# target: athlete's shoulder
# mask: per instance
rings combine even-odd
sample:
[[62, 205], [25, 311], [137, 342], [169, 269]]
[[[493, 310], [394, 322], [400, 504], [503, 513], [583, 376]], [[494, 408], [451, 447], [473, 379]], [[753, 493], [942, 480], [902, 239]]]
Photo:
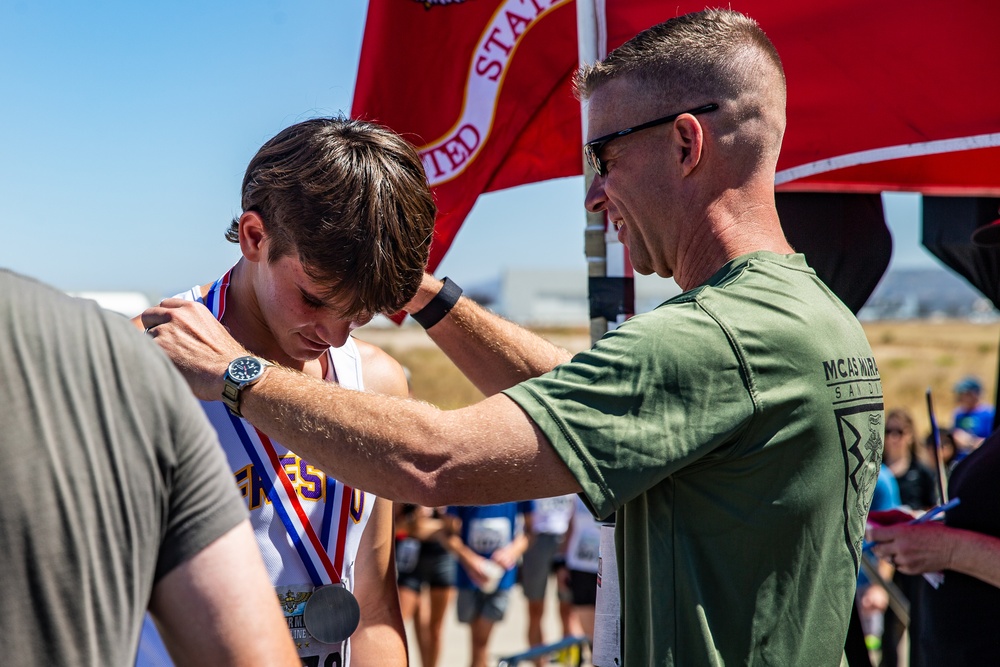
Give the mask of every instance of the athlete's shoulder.
[[365, 389], [378, 393], [401, 396], [409, 396], [409, 387], [405, 372], [401, 364], [389, 354], [377, 346], [354, 338], [362, 366]]

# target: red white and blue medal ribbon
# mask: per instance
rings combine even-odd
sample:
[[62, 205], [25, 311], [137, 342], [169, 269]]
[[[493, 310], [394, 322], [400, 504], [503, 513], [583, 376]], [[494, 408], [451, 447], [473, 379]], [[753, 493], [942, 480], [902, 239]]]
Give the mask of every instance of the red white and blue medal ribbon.
[[[316, 639], [325, 644], [339, 644], [347, 640], [359, 626], [360, 610], [357, 600], [341, 581], [340, 575], [304, 512], [293, 485], [269, 438], [257, 429], [249, 427], [244, 420], [229, 413], [242, 442], [256, 469], [270, 474], [260, 476], [269, 499], [285, 527], [315, 586], [303, 609], [303, 622], [307, 631]], [[327, 488], [324, 520], [331, 513], [330, 489]], [[349, 499], [353, 492], [344, 486], [344, 498]]]
[[[342, 582], [339, 571], [330, 558], [324, 544], [313, 528], [297, 496], [295, 488], [283, 466], [269, 438], [258, 430], [250, 427], [244, 420], [229, 413], [242, 443], [260, 477], [268, 498], [285, 527], [294, 546], [315, 586]], [[324, 519], [331, 509], [330, 492], [328, 487]]]
[[[234, 428], [260, 479], [272, 506], [285, 527], [291, 541], [315, 586], [342, 583], [340, 571], [332, 561], [325, 546], [329, 541], [334, 505], [332, 498], [336, 495], [330, 488], [331, 483], [337, 483], [328, 476], [324, 476], [326, 485], [325, 504], [322, 525], [323, 537], [317, 535], [298, 498], [294, 485], [288, 475], [270, 439], [244, 420], [230, 413]], [[203, 302], [220, 322], [226, 306], [226, 294], [232, 269], [213, 284]], [[347, 487], [343, 488], [343, 502], [349, 502], [354, 492]], [[342, 552], [338, 543], [337, 555]]]

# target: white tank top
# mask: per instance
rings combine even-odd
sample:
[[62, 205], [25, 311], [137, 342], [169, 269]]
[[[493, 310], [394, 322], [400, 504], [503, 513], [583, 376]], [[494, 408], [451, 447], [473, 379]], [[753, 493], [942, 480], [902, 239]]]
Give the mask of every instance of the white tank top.
[[[322, 644], [309, 635], [302, 622], [302, 613], [307, 599], [315, 587], [291, 536], [267, 497], [261, 478], [243, 444], [242, 438], [267, 438], [244, 419], [235, 419], [222, 402], [202, 402], [203, 409], [216, 430], [237, 484], [249, 510], [251, 524], [262, 556], [301, 658], [319, 657], [318, 665], [334, 665], [348, 667], [350, 663], [350, 641], [342, 645]], [[344, 485], [320, 471], [276, 441], [270, 440], [294, 488], [302, 508], [347, 588], [353, 590], [355, 565], [361, 540], [375, 501], [375, 496]], [[350, 389], [363, 390], [361, 358], [354, 340], [349, 338], [341, 348], [329, 348], [326, 380]], [[203, 297], [199, 286], [178, 297], [203, 303], [221, 320], [225, 307], [231, 269]], [[137, 666], [169, 665], [159, 637], [150, 636], [156, 627], [147, 619], [141, 638]]]

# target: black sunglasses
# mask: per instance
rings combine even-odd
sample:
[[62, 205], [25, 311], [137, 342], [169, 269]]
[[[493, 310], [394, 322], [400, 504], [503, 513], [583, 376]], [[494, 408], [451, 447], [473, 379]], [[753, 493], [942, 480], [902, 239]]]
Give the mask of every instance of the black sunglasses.
[[719, 104], [711, 103], [693, 109], [680, 112], [606, 135], [584, 144], [584, 151], [586, 159], [597, 175], [606, 176], [606, 167], [598, 154], [605, 145], [615, 139], [646, 129], [671, 122], [684, 114], [696, 115], [713, 111], [719, 109]]

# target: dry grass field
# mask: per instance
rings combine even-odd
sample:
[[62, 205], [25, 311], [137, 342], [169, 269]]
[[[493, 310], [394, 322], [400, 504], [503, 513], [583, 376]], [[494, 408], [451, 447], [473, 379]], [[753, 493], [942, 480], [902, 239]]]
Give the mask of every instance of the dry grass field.
[[[365, 327], [355, 332], [355, 337], [378, 345], [410, 370], [412, 375], [412, 389], [414, 397], [431, 403], [445, 409], [459, 408], [481, 400], [483, 396], [458, 370], [418, 326], [409, 325], [404, 327], [382, 328]], [[536, 329], [537, 333], [572, 352], [576, 352], [589, 347], [588, 332], [583, 327], [579, 329]]]
[[[954, 400], [952, 388], [959, 379], [970, 374], [978, 376], [984, 385], [984, 401], [992, 403], [996, 381], [1000, 323], [980, 324], [963, 321], [884, 321], [865, 324], [865, 329], [881, 371], [886, 408], [903, 407], [910, 410], [921, 434], [929, 431], [925, 397], [926, 388], [932, 388], [937, 419], [941, 427], [950, 426]], [[479, 400], [482, 396], [416, 326], [389, 329], [365, 328], [358, 331], [358, 337], [379, 345], [412, 371], [414, 396], [444, 408], [458, 408]], [[589, 347], [588, 331], [582, 326], [578, 329], [539, 329], [539, 334], [573, 352]]]
[[886, 408], [903, 407], [909, 409], [921, 434], [929, 432], [930, 424], [926, 406], [925, 393], [929, 387], [932, 391], [936, 419], [941, 427], [951, 426], [951, 415], [955, 405], [953, 390], [955, 383], [967, 375], [976, 375], [983, 382], [983, 401], [993, 404], [997, 377], [998, 349], [1000, 342], [1000, 323], [983, 324], [945, 320], [866, 323], [865, 329], [880, 368]]

